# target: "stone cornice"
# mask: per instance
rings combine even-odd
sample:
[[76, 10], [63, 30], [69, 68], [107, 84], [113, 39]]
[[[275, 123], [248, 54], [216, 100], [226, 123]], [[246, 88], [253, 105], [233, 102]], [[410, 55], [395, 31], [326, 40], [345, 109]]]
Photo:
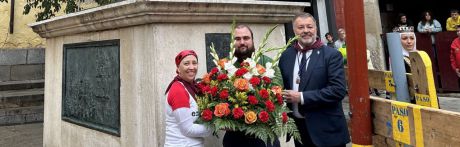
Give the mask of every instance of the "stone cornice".
[[198, 23], [221, 22], [232, 22], [233, 17], [236, 16], [238, 22], [253, 23], [284, 23], [289, 22], [296, 13], [303, 11], [304, 7], [310, 6], [310, 3], [286, 2], [264, 1], [235, 1], [227, 2], [223, 0], [179, 0], [175, 1], [159, 0], [136, 1], [132, 0], [128, 0], [75, 13], [54, 18], [30, 24], [34, 32], [38, 33], [42, 37], [46, 38], [86, 32], [106, 30], [150, 23]]

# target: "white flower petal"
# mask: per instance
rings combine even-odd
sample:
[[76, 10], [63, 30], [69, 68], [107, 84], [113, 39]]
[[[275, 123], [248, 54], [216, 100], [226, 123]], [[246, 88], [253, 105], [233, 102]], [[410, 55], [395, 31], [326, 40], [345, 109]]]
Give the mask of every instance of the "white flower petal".
[[251, 73], [256, 76], [259, 76], [260, 75], [257, 70], [257, 68], [252, 68]]
[[248, 80], [250, 80], [251, 79], [253, 75], [249, 72], [248, 72], [242, 76], [244, 77], [244, 78]]
[[270, 78], [271, 78], [275, 77], [274, 73], [275, 75], [275, 71], [272, 69], [267, 69], [265, 73], [264, 72], [264, 76], [266, 76]]

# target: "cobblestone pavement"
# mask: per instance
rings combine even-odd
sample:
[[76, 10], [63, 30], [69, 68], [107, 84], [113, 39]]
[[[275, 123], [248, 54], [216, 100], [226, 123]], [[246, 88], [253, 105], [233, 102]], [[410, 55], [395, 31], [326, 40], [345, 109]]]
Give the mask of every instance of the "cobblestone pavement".
[[30, 124], [26, 124], [9, 126], [0, 126], [0, 147], [41, 147], [43, 143], [43, 123], [34, 123]]
[[[43, 143], [43, 123], [34, 123], [32, 124], [28, 124], [8, 126], [0, 126], [0, 147], [41, 147]], [[441, 108], [446, 110], [460, 112], [460, 98], [448, 97], [439, 97], [440, 104]], [[349, 101], [347, 96], [343, 101], [344, 112], [348, 119], [349, 105]], [[283, 146], [293, 146], [289, 143], [287, 144], [283, 144]], [[346, 146], [351, 147], [351, 143]]]

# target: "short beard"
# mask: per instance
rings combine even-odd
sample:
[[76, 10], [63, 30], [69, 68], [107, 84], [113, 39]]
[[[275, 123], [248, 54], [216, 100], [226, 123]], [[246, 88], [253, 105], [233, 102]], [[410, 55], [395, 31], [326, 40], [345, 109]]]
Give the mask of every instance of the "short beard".
[[235, 50], [235, 55], [237, 58], [237, 62], [240, 63], [241, 63], [246, 59], [251, 57], [255, 50], [254, 47], [251, 47], [246, 50], [247, 51], [242, 52], [238, 49]]
[[313, 35], [311, 39], [312, 40], [305, 40], [305, 43], [304, 40], [303, 41], [301, 37], [299, 40], [300, 45], [302, 45], [304, 47], [308, 47], [313, 45], [316, 41], [316, 39], [317, 35]]

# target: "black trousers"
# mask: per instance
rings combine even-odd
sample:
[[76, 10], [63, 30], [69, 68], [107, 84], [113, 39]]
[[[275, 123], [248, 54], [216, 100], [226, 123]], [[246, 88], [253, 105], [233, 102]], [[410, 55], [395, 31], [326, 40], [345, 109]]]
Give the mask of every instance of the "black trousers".
[[[302, 144], [296, 140], [294, 141], [295, 145], [295, 147], [319, 147], [314, 144], [308, 132], [308, 130], [305, 124], [305, 120], [303, 119], [299, 119], [295, 118], [295, 124], [296, 124], [298, 129], [301, 136]], [[346, 147], [346, 144], [342, 144], [344, 145], [332, 146], [333, 147]], [[293, 139], [292, 137], [291, 139]]]
[[256, 138], [253, 136], [246, 136], [244, 132], [236, 131], [227, 131], [225, 134], [223, 141], [223, 146], [226, 147], [280, 147], [280, 143], [278, 139], [275, 139], [274, 144], [272, 144], [268, 143], [267, 145], [261, 140]]

